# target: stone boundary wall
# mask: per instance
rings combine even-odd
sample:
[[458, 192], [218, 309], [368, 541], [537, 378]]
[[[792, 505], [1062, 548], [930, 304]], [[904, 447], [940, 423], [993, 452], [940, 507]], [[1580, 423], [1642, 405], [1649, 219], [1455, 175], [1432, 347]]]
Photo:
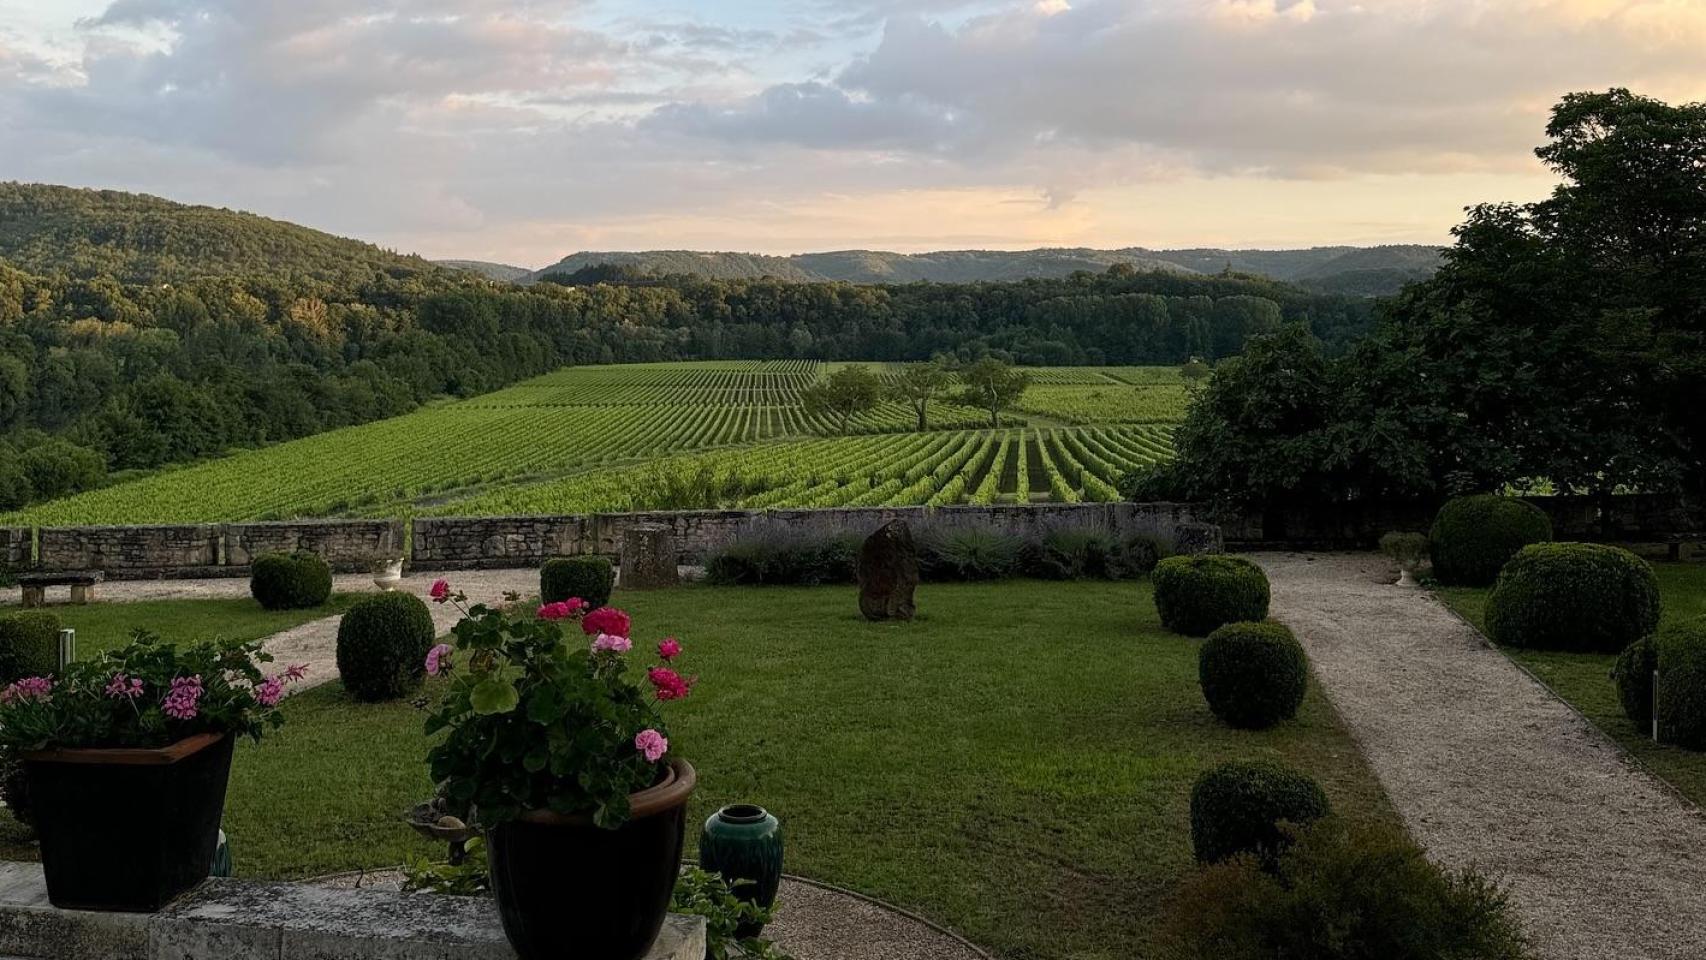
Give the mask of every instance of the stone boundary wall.
[[[532, 568], [548, 557], [583, 554], [618, 555], [627, 528], [641, 522], [669, 527], [682, 562], [695, 562], [738, 537], [761, 533], [816, 535], [870, 532], [890, 518], [904, 517], [917, 526], [987, 526], [1030, 537], [1056, 527], [1097, 526], [1124, 535], [1141, 534], [1177, 540], [1182, 529], [1194, 543], [1203, 523], [1217, 524], [1231, 548], [1369, 548], [1388, 530], [1427, 530], [1438, 505], [1418, 502], [1222, 515], [1200, 505], [1171, 503], [1061, 504], [827, 509], [698, 511], [592, 515], [414, 519], [408, 531], [401, 520], [335, 520], [158, 526], [0, 527], [0, 569], [53, 571], [100, 570], [113, 579], [247, 575], [253, 557], [264, 552], [306, 549], [323, 555], [341, 572], [364, 572], [376, 562], [406, 555], [418, 569]], [[1669, 542], [1706, 533], [1706, 512], [1673, 495], [1625, 495], [1608, 498], [1564, 496], [1528, 498], [1552, 517], [1558, 538], [1642, 543]]]

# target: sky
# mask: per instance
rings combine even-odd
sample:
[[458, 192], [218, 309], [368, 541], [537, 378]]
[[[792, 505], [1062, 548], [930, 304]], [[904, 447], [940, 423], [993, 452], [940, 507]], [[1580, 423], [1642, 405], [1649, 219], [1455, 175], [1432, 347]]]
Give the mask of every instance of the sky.
[[50, 0], [0, 0], [0, 179], [114, 188], [257, 212], [424, 255], [542, 266], [576, 250], [691, 249], [779, 253], [856, 248], [1247, 247], [1446, 242], [1467, 204], [1543, 197], [1554, 181], [1535, 159], [1550, 108], [1564, 92], [1623, 86], [1671, 101], [1706, 100], [1706, 0]]

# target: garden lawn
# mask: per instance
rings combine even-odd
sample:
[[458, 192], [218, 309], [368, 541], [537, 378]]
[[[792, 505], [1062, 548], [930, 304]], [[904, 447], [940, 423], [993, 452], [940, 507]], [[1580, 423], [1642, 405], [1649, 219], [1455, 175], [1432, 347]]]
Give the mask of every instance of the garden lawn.
[[[1355, 745], [1320, 693], [1312, 690], [1297, 721], [1260, 733], [1234, 731], [1213, 720], [1197, 691], [1196, 642], [1159, 629], [1147, 584], [1009, 582], [984, 585], [926, 585], [919, 590], [920, 619], [909, 624], [869, 624], [859, 618], [851, 588], [690, 588], [618, 595], [613, 602], [634, 613], [637, 651], [674, 634], [687, 646], [681, 666], [701, 678], [691, 698], [667, 710], [672, 749], [696, 764], [701, 780], [690, 815], [689, 856], [698, 823], [722, 803], [758, 801], [781, 817], [787, 837], [787, 869], [895, 902], [954, 928], [1003, 957], [1118, 960], [1141, 955], [1162, 902], [1192, 865], [1188, 834], [1188, 792], [1198, 772], [1225, 759], [1267, 757], [1291, 763], [1319, 777], [1339, 810], [1355, 818], [1395, 819]], [[411, 856], [443, 856], [402, 824], [403, 811], [429, 794], [421, 704], [357, 705], [332, 683], [286, 701], [287, 725], [260, 745], [239, 748], [225, 819], [240, 876], [294, 877], [394, 865]]]
[[[1706, 806], [1706, 754], [1653, 743], [1648, 730], [1638, 730], [1624, 715], [1610, 671], [1617, 657], [1611, 654], [1563, 653], [1500, 647], [1503, 652], [1536, 676], [1561, 698], [1572, 705], [1611, 738], [1697, 804]], [[1706, 564], [1694, 562], [1661, 562], [1652, 564], [1660, 585], [1665, 623], [1706, 615]], [[1483, 610], [1491, 588], [1441, 588], [1437, 593], [1453, 609], [1484, 631]]]
[[217, 638], [256, 640], [313, 620], [340, 614], [361, 595], [355, 594], [334, 594], [324, 606], [303, 610], [267, 611], [251, 598], [215, 598], [56, 606], [43, 608], [57, 616], [65, 627], [75, 628], [79, 659], [128, 644], [132, 630], [144, 628], [171, 642]]

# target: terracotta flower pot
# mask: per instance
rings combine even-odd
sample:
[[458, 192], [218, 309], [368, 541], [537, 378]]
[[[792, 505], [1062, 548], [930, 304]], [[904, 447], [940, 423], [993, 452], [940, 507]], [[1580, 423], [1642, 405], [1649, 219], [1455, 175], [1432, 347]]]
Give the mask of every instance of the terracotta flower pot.
[[660, 783], [630, 795], [631, 819], [615, 830], [597, 827], [587, 815], [564, 816], [547, 811], [531, 811], [488, 832], [487, 847], [492, 887], [505, 933], [521, 960], [638, 960], [650, 950], [667, 914], [680, 865], [686, 822], [686, 805], [696, 783], [695, 769], [683, 759], [672, 759]]
[[20, 754], [28, 776], [49, 900], [58, 908], [152, 912], [208, 877], [214, 859], [232, 756], [233, 740], [224, 734], [207, 732], [155, 749], [102, 748], [45, 750]]

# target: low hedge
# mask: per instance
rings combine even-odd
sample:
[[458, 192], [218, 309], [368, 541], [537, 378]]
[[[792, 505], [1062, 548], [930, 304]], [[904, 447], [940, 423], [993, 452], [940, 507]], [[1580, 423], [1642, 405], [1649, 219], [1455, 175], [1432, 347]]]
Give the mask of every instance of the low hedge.
[[1649, 564], [1629, 551], [1608, 545], [1568, 542], [1535, 544], [1523, 548], [1502, 570], [1484, 609], [1489, 636], [1498, 644], [1545, 650], [1616, 653], [1653, 631], [1659, 621], [1661, 605], [1657, 581]]
[[336, 660], [344, 687], [357, 699], [372, 702], [399, 698], [419, 687], [424, 677], [426, 656], [434, 644], [436, 632], [430, 611], [425, 602], [411, 594], [400, 591], [373, 595], [356, 602], [344, 615], [339, 625], [336, 644]]
[[1552, 540], [1553, 532], [1550, 518], [1535, 506], [1519, 499], [1490, 494], [1455, 498], [1445, 504], [1438, 513], [1429, 534], [1429, 543], [1434, 577], [1444, 585], [1485, 586], [1492, 584], [1505, 564], [1524, 546]]
[[1280, 827], [1281, 822], [1304, 827], [1328, 815], [1332, 810], [1323, 789], [1311, 777], [1287, 767], [1266, 761], [1233, 761], [1208, 770], [1197, 779], [1190, 798], [1191, 843], [1197, 861], [1210, 864], [1244, 853], [1253, 854], [1265, 864], [1271, 864], [1284, 849], [1289, 840]]
[[1269, 582], [1260, 567], [1245, 558], [1213, 554], [1167, 557], [1159, 562], [1152, 573], [1155, 605], [1163, 625], [1174, 632], [1202, 637], [1227, 623], [1263, 621], [1267, 617], [1270, 598]]
[[610, 559], [599, 556], [576, 556], [549, 559], [540, 568], [540, 592], [543, 603], [554, 603], [579, 597], [593, 609], [607, 605], [615, 582], [615, 572]]
[[1279, 623], [1229, 623], [1211, 633], [1199, 652], [1199, 683], [1211, 711], [1229, 726], [1245, 729], [1265, 729], [1295, 716], [1308, 690], [1308, 665], [1305, 653], [1289, 629]]
[[757, 536], [740, 539], [716, 551], [706, 562], [706, 581], [716, 585], [799, 585], [848, 584], [856, 582], [858, 554], [863, 540], [855, 534], [819, 538], [788, 536]]
[[325, 560], [310, 552], [264, 554], [255, 558], [251, 566], [251, 594], [264, 609], [273, 610], [304, 609], [321, 606], [329, 599], [332, 589], [332, 572]]
[[43, 611], [24, 611], [0, 617], [0, 686], [25, 677], [44, 676], [54, 673], [58, 667], [58, 638], [63, 625], [56, 615]]
[[1657, 703], [1659, 740], [1693, 750], [1706, 749], [1706, 616], [1665, 626], [1653, 637], [1658, 675]]

